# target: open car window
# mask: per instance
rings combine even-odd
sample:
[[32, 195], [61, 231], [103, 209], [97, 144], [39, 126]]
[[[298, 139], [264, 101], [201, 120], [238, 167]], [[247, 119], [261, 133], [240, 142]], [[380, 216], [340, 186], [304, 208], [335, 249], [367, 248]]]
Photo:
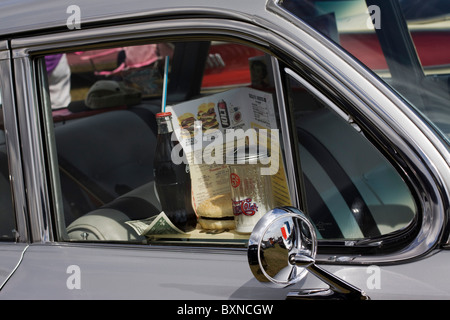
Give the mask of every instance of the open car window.
[[[50, 100], [45, 103], [51, 110], [59, 176], [55, 180], [55, 188], [62, 210], [58, 214], [60, 225], [59, 235], [62, 240], [75, 241], [109, 241], [143, 243], [171, 243], [245, 245], [253, 226], [261, 215], [275, 206], [291, 205], [280, 141], [278, 114], [270, 56], [259, 49], [238, 43], [219, 41], [189, 41], [185, 42], [155, 43], [80, 52], [69, 52], [45, 56], [47, 84], [42, 88], [49, 91]], [[173, 129], [170, 160], [183, 168], [176, 174], [166, 168], [161, 170], [161, 159], [167, 150], [158, 145], [164, 133], [162, 127]], [[252, 158], [242, 163], [232, 155], [236, 148], [248, 149], [246, 154], [262, 151], [261, 159]], [[177, 222], [178, 217], [193, 211], [195, 221], [193, 230]], [[170, 118], [157, 119], [157, 113], [171, 112]], [[188, 174], [190, 182], [177, 187], [185, 177], [184, 173]], [[170, 181], [172, 174], [178, 178]]]

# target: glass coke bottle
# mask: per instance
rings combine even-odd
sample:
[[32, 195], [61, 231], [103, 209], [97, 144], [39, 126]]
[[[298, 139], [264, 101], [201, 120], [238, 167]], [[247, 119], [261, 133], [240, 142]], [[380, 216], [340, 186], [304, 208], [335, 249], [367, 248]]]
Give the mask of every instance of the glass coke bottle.
[[172, 140], [173, 127], [172, 126], [172, 114], [169, 112], [161, 112], [156, 115], [156, 119], [158, 124], [158, 131], [157, 142], [154, 161], [154, 173], [156, 190], [163, 210], [166, 215], [176, 227], [185, 232], [193, 230], [196, 226], [197, 218], [192, 206], [191, 197], [191, 181], [189, 171], [189, 167], [183, 162], [179, 164], [175, 164], [172, 159], [172, 150], [178, 142]]

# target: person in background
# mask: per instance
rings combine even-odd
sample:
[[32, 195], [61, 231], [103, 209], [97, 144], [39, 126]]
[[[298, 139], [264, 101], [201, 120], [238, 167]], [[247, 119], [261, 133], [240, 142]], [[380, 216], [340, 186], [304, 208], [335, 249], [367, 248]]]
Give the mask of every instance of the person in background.
[[57, 54], [45, 56], [46, 67], [47, 71], [50, 94], [52, 109], [58, 109], [63, 108], [68, 106], [71, 101], [70, 91], [71, 85], [70, 81], [71, 75], [71, 71], [67, 59], [66, 54]]

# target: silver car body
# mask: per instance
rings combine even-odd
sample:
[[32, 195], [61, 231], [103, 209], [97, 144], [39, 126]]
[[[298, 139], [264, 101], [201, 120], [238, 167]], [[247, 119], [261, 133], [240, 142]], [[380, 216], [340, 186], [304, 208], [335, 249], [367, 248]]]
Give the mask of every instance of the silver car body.
[[[167, 0], [160, 3], [139, 0], [98, 2], [81, 0], [76, 3], [81, 10], [81, 28], [72, 30], [67, 28], [67, 2], [29, 1], [9, 2], [0, 4], [0, 64], [2, 99], [17, 226], [17, 242], [0, 243], [0, 299], [279, 299], [284, 299], [287, 293], [297, 287], [311, 288], [323, 285], [310, 275], [293, 288], [275, 289], [266, 287], [254, 279], [249, 268], [246, 249], [174, 246], [148, 246], [99, 243], [67, 243], [57, 241], [51, 211], [55, 210], [50, 200], [51, 187], [47, 182], [46, 148], [41, 137], [43, 123], [39, 121], [36, 97], [37, 90], [31, 56], [74, 46], [95, 44], [100, 42], [152, 36], [224, 34], [247, 40], [265, 47], [274, 47], [307, 66], [355, 106], [376, 127], [407, 161], [414, 178], [421, 207], [421, 227], [413, 240], [401, 250], [379, 255], [341, 254], [334, 255], [318, 254], [317, 263], [367, 293], [371, 299], [448, 299], [450, 295], [450, 280], [446, 275], [449, 261], [447, 221], [449, 213], [450, 175], [450, 152], [444, 144], [421, 118], [391, 89], [341, 49], [277, 6], [276, 2], [262, 0], [246, 1], [186, 1]], [[81, 288], [70, 289], [68, 284], [76, 266], [80, 269]], [[288, 174], [288, 180], [295, 203], [297, 178]], [[375, 274], [380, 280], [379, 285], [372, 285]], [[288, 166], [292, 160], [287, 152], [286, 161]]]

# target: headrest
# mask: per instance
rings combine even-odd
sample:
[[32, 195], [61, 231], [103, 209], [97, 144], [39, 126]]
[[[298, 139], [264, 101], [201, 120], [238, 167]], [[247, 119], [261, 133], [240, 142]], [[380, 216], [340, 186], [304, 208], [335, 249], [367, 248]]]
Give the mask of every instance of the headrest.
[[95, 83], [92, 86], [89, 90], [85, 99], [85, 105], [91, 109], [98, 109], [102, 108], [122, 106], [124, 105], [129, 106], [134, 105], [140, 103], [141, 99], [141, 92], [135, 89], [126, 86], [121, 82], [110, 80], [100, 80]]

